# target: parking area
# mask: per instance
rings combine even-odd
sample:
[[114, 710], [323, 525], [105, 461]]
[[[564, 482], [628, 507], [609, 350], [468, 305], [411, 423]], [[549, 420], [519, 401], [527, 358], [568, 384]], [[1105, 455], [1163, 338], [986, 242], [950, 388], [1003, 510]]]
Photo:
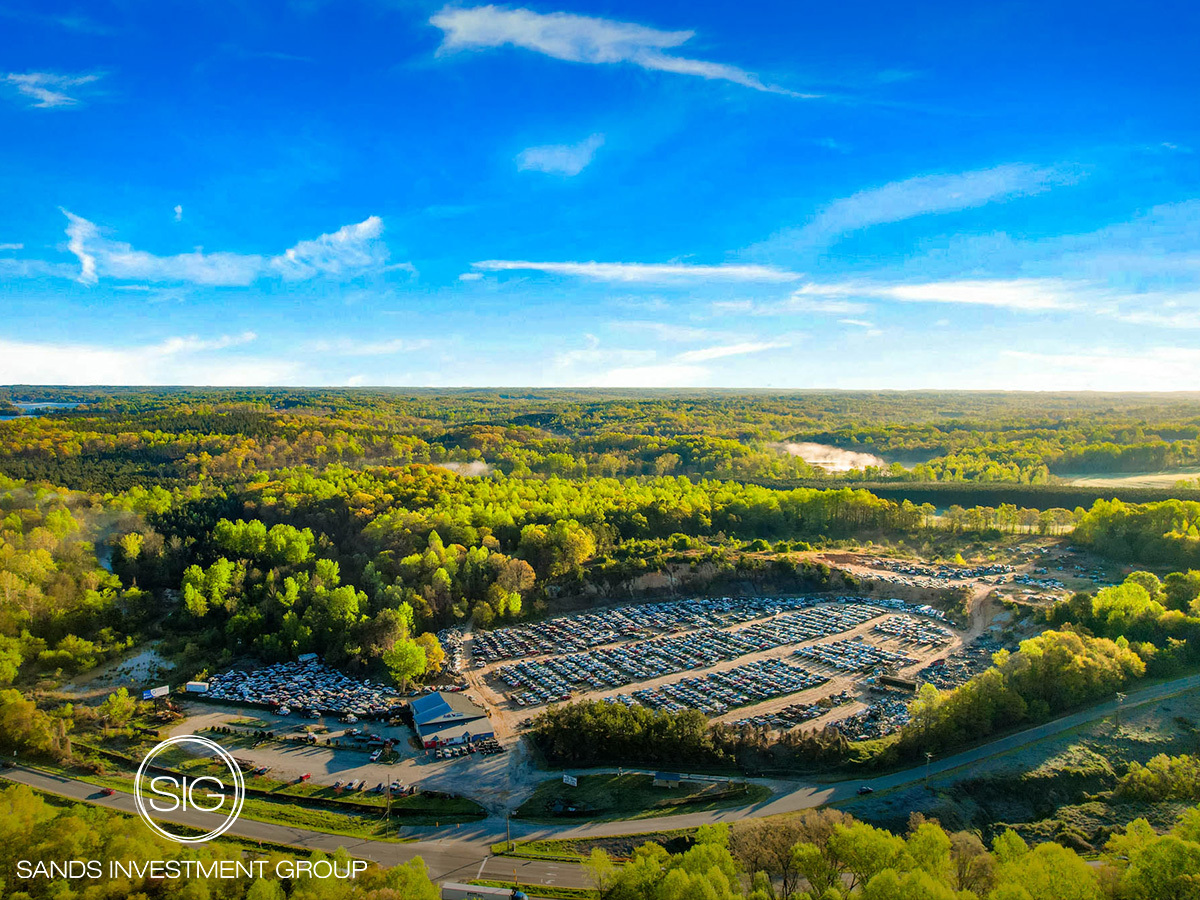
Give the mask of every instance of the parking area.
[[[518, 708], [568, 700], [578, 692], [602, 691], [698, 670], [847, 632], [897, 609], [907, 613], [882, 620], [883, 636], [918, 645], [938, 645], [950, 641], [952, 632], [934, 623], [942, 614], [928, 606], [908, 606], [899, 600], [870, 600], [856, 597], [826, 598], [796, 597], [788, 598], [751, 598], [698, 601], [699, 611], [683, 612], [676, 603], [651, 606], [637, 616], [641, 623], [635, 634], [646, 634], [645, 622], [655, 621], [672, 634], [634, 640], [634, 630], [613, 627], [616, 613], [626, 622], [634, 618], [627, 610], [542, 622], [535, 638], [529, 636], [535, 629], [510, 629], [513, 633], [498, 639], [492, 633], [482, 639], [486, 659], [496, 659], [500, 645], [506, 654], [521, 645], [537, 646], [540, 652], [610, 641], [609, 645], [582, 652], [568, 652], [499, 665], [487, 673], [496, 691]], [[568, 620], [576, 630], [561, 641], [551, 637], [562, 632]], [[670, 708], [671, 691], [666, 691], [666, 700], [651, 692], [645, 695]], [[695, 630], [678, 633], [689, 622]], [[598, 630], [580, 631], [590, 625]]]
[[349, 721], [370, 718], [386, 718], [399, 712], [402, 702], [393, 689], [367, 680], [358, 680], [323, 665], [314, 659], [278, 663], [255, 669], [236, 669], [213, 676], [207, 684], [207, 690], [198, 696], [211, 701], [270, 707], [284, 716], [292, 712], [312, 718], [330, 714]]
[[819, 671], [839, 670], [849, 672], [867, 672], [878, 667], [889, 667], [897, 669], [915, 664], [919, 660], [865, 642], [860, 639], [852, 639], [816, 644], [797, 649], [794, 654], [810, 661]]
[[[412, 745], [413, 729], [403, 724], [370, 723], [370, 728], [348, 727], [327, 716], [311, 721], [222, 703], [185, 704], [186, 718], [171, 729], [172, 734], [208, 734], [213, 727], [231, 728], [233, 735], [223, 734], [217, 740], [231, 749], [252, 784], [255, 774], [282, 781], [303, 780], [312, 784], [328, 786], [343, 793], [392, 791], [393, 796], [423, 790], [470, 796], [486, 803], [493, 797], [531, 788], [545, 773], [528, 772], [527, 754], [496, 741], [479, 741], [455, 754], [418, 749]], [[273, 731], [281, 740], [254, 742], [237, 739], [237, 735], [249, 735], [260, 729]], [[377, 745], [370, 740], [356, 741], [354, 732], [366, 732], [391, 744], [387, 751], [376, 756]], [[315, 731], [316, 742], [289, 739], [306, 734]]]
[[727, 597], [623, 607], [552, 619], [532, 625], [474, 634], [467, 643], [467, 677], [474, 691], [492, 708], [491, 717], [498, 734], [517, 735], [545, 704], [578, 700], [600, 700], [667, 711], [698, 710], [717, 721], [786, 730], [809, 722], [818, 727], [873, 708], [876, 676], [901, 673], [910, 678], [916, 669], [956, 649], [963, 639], [940, 611], [915, 597], [912, 603], [894, 598], [851, 596], [791, 596], [783, 597]]
[[849, 689], [832, 694], [827, 694], [817, 702], [793, 703], [772, 712], [732, 720], [733, 726], [750, 726], [775, 730], [786, 731], [824, 715], [842, 705], [854, 699], [855, 693]]
[[631, 695], [618, 695], [618, 701], [629, 705], [633, 701], [655, 710], [677, 711], [696, 709], [713, 716], [721, 715], [730, 709], [750, 705], [815, 687], [825, 682], [825, 678], [778, 659], [764, 659], [745, 665], [695, 678], [686, 678], [659, 688], [634, 691]]
[[510, 659], [583, 652], [596, 647], [653, 636], [707, 628], [724, 628], [820, 602], [806, 597], [776, 598], [725, 597], [686, 600], [613, 608], [598, 612], [559, 617], [530, 625], [498, 629], [476, 635], [472, 652], [473, 665], [481, 669], [491, 663]]
[[953, 639], [952, 631], [939, 625], [911, 618], [899, 616], [890, 616], [874, 626], [873, 631], [877, 634], [897, 639], [902, 643], [918, 646], [943, 646]]

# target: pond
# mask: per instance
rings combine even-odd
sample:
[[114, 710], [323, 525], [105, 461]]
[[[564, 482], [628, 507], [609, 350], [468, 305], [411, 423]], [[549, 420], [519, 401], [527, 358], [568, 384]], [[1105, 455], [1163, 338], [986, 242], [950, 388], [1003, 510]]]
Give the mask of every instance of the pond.
[[0, 415], [0, 421], [10, 420], [22, 417], [32, 417], [37, 415], [38, 411], [52, 411], [60, 409], [73, 409], [83, 404], [76, 402], [40, 401], [11, 401], [13, 405], [22, 410], [22, 416]]

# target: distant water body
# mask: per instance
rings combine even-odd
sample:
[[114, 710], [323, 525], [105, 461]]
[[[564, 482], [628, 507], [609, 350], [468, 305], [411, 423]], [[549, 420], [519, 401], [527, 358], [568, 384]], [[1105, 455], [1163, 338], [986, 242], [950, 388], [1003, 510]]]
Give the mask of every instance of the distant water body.
[[61, 409], [72, 409], [82, 405], [77, 402], [28, 401], [11, 401], [13, 405], [23, 410], [24, 416], [0, 415], [0, 421], [10, 420], [25, 417], [36, 417], [38, 411], [51, 411]]

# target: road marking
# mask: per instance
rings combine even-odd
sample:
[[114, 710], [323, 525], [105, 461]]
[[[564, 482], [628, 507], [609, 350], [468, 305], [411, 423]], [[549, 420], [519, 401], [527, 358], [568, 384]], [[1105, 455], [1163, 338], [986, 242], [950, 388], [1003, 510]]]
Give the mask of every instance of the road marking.
[[487, 863], [490, 857], [485, 857], [481, 862], [476, 876], [476, 880], [481, 880], [482, 878], [483, 870]]

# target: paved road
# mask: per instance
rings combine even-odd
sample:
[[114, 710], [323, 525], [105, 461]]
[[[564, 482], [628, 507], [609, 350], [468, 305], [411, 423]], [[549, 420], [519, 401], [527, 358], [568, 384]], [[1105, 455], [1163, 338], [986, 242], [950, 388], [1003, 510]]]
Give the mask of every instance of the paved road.
[[[353, 856], [378, 862], [386, 866], [406, 862], [419, 855], [423, 859], [435, 881], [464, 881], [477, 878], [512, 879], [515, 871], [520, 883], [584, 887], [590, 886], [581, 867], [574, 864], [492, 857], [486, 841], [456, 839], [453, 832], [426, 840], [398, 843], [360, 839], [240, 818], [227, 833], [243, 838], [331, 852], [342, 847]], [[95, 785], [21, 766], [0, 771], [3, 777], [51, 793], [137, 816], [133, 795], [119, 791], [106, 798]], [[154, 818], [206, 829], [213, 828], [214, 818], [207, 814], [190, 811], [159, 815]]]
[[[491, 856], [489, 846], [504, 837], [503, 822], [494, 819], [444, 830], [438, 835], [402, 843], [357, 839], [241, 818], [230, 830], [230, 834], [245, 838], [329, 851], [342, 847], [355, 856], [391, 866], [421, 856], [436, 881], [484, 878], [513, 880], [514, 874], [521, 883], [580, 887], [590, 886], [580, 865]], [[586, 824], [574, 827], [513, 825], [513, 837], [598, 837], [684, 827], [792, 812], [851, 797], [862, 784], [880, 790], [918, 782], [926, 776], [924, 765], [871, 779], [820, 785], [795, 783], [793, 789], [753, 806], [641, 820]], [[933, 762], [928, 766], [929, 775], [939, 775], [999, 755], [1114, 714], [1118, 704], [1113, 700]], [[132, 794], [120, 792], [105, 798], [94, 785], [19, 766], [0, 771], [3, 777], [72, 799], [109, 807], [136, 815]], [[1172, 695], [1200, 688], [1200, 675], [1192, 675], [1130, 693], [1122, 708], [1127, 709], [1161, 701]], [[202, 813], [189, 812], [161, 816], [165, 820], [205, 828], [213, 827]]]
[[[917, 767], [873, 778], [824, 784], [797, 784], [794, 789], [751, 807], [734, 808], [641, 820], [634, 826], [647, 830], [674, 829], [718, 822], [732, 822], [742, 818], [773, 815], [797, 811], [853, 797], [861, 786], [868, 786], [877, 791], [914, 783], [925, 778], [926, 766]], [[928, 768], [928, 775], [935, 776], [1032, 744], [1090, 722], [1114, 715], [1118, 705], [1116, 699], [941, 759], [933, 759]], [[1170, 696], [1200, 688], [1200, 675], [1192, 675], [1129, 693], [1122, 708], [1128, 710], [1144, 705], [1160, 702]], [[627, 821], [589, 824], [567, 829], [559, 828], [522, 830], [521, 835], [535, 837], [596, 837], [631, 833], [631, 823]]]

